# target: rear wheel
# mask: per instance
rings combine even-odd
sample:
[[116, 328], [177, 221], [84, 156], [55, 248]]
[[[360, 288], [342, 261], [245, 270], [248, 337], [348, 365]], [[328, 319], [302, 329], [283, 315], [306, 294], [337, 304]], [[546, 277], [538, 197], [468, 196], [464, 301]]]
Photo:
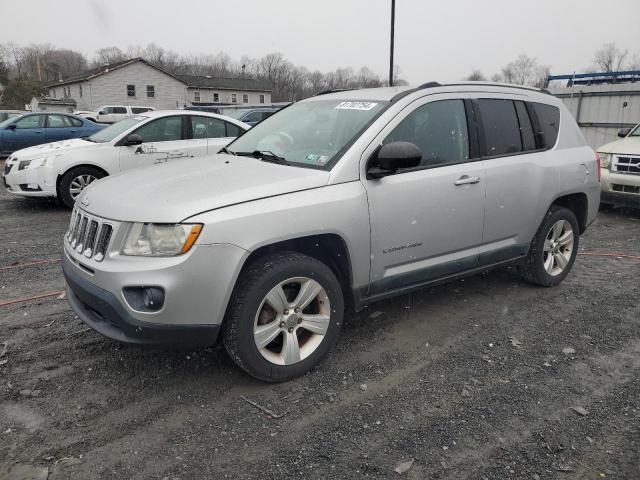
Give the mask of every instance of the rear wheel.
[[267, 256], [257, 261], [242, 274], [235, 289], [227, 311], [223, 336], [223, 342], [231, 358], [244, 370], [258, 379], [271, 382], [285, 381], [303, 374], [319, 362], [327, 353], [337, 338], [343, 318], [344, 303], [340, 284], [331, 270], [324, 263], [294, 251]]
[[572, 267], [577, 253], [579, 240], [579, 227], [574, 213], [567, 208], [554, 206], [547, 213], [533, 240], [527, 257], [522, 268], [523, 278], [534, 284], [544, 286], [554, 286], [559, 284], [568, 274]]
[[76, 199], [89, 184], [105, 176], [104, 172], [94, 167], [82, 166], [67, 171], [63, 176], [61, 180], [58, 194], [63, 204], [72, 209]]

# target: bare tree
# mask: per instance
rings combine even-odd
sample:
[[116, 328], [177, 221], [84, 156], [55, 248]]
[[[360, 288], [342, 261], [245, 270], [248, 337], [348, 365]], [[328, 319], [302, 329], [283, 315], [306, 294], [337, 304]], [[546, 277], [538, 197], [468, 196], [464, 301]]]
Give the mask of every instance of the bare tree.
[[487, 79], [484, 75], [480, 69], [474, 69], [468, 76], [464, 78], [464, 80], [471, 81], [486, 81]]
[[596, 68], [602, 72], [610, 73], [611, 72], [623, 70], [624, 61], [628, 55], [628, 50], [621, 51], [614, 42], [610, 42], [603, 45], [594, 55], [593, 61]]
[[640, 54], [634, 54], [632, 58], [629, 62], [626, 68], [630, 70], [634, 70], [635, 71], [640, 70]]
[[97, 50], [92, 65], [95, 67], [103, 66], [104, 65], [113, 63], [124, 60], [128, 58], [122, 50], [117, 47], [113, 46], [111, 47], [107, 47]]
[[509, 63], [502, 69], [500, 74], [494, 75], [493, 80], [513, 84], [540, 87], [545, 86], [550, 67], [546, 65], [540, 65], [535, 58], [522, 54], [517, 59]]

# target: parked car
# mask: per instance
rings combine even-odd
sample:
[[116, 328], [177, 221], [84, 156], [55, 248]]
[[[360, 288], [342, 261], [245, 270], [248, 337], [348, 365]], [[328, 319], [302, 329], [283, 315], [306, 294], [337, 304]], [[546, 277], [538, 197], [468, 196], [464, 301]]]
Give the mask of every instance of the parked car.
[[282, 108], [279, 107], [259, 107], [261, 108], [243, 109], [238, 110], [228, 115], [252, 126], [253, 126], [272, 115], [276, 112]]
[[27, 113], [26, 111], [14, 110], [0, 110], [0, 122], [3, 122], [8, 119], [11, 118]]
[[84, 188], [92, 182], [108, 175], [135, 168], [215, 153], [237, 136], [247, 130], [249, 126], [232, 118], [201, 112], [169, 111], [150, 112], [126, 118], [85, 139], [78, 139], [52, 143], [17, 151], [6, 160], [3, 178], [7, 191], [18, 195], [36, 197], [58, 197], [67, 207], [72, 207], [76, 198]]
[[6, 156], [15, 151], [36, 145], [61, 140], [86, 137], [91, 135], [104, 128], [104, 126], [69, 114], [59, 113], [32, 113], [10, 118], [0, 124], [0, 156]]
[[132, 115], [140, 114], [155, 110], [153, 107], [116, 105], [105, 105], [98, 108], [95, 112], [91, 111], [80, 111], [76, 112], [78, 115], [98, 123], [114, 123]]
[[517, 264], [528, 282], [547, 287], [559, 284], [570, 273], [582, 234], [597, 216], [600, 192], [597, 155], [585, 142], [574, 119], [559, 99], [534, 89], [481, 84], [428, 84], [415, 88], [403, 87], [329, 93], [297, 102], [247, 131], [215, 156], [167, 164], [96, 182], [79, 196], [64, 243], [63, 268], [68, 286], [67, 297], [78, 317], [101, 334], [123, 342], [191, 348], [213, 344], [219, 333], [231, 358], [249, 374], [266, 381], [282, 381], [304, 373], [323, 359], [338, 336], [346, 306], [361, 308], [371, 302], [507, 264]]
[[602, 203], [640, 206], [640, 124], [630, 129], [622, 129], [617, 133], [622, 139], [603, 145], [597, 149], [601, 159], [602, 189]]

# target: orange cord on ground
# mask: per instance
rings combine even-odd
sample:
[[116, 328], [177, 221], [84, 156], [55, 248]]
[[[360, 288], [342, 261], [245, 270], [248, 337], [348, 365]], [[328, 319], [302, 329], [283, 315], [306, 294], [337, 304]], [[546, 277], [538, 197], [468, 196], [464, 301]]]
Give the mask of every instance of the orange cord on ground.
[[27, 302], [50, 297], [55, 296], [60, 296], [64, 291], [60, 291], [58, 292], [53, 292], [24, 298], [6, 301], [4, 302], [0, 302], [0, 307], [14, 304], [22, 302]]
[[60, 259], [51, 259], [49, 260], [45, 260], [37, 261], [26, 263], [17, 264], [4, 267], [0, 267], [0, 271], [4, 271], [23, 267], [35, 266], [39, 265], [50, 264], [60, 262]]

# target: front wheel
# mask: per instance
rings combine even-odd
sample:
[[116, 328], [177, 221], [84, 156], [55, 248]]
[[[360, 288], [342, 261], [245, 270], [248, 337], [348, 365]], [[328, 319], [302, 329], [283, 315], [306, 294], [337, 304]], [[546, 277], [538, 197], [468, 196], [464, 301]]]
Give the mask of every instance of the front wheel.
[[285, 381], [305, 373], [324, 357], [335, 342], [339, 333], [344, 312], [344, 302], [340, 284], [333, 272], [324, 263], [295, 251], [270, 255], [258, 260], [242, 273], [232, 295], [226, 315], [223, 333], [223, 342], [231, 358], [246, 372], [258, 379], [271, 382]]
[[572, 267], [577, 253], [579, 241], [579, 226], [574, 213], [567, 208], [554, 206], [548, 211], [531, 244], [529, 252], [522, 267], [523, 278], [534, 284], [547, 287], [558, 285], [568, 274]]
[[58, 194], [63, 204], [69, 208], [73, 208], [76, 199], [85, 188], [94, 181], [105, 176], [104, 172], [93, 167], [81, 166], [72, 169], [66, 172], [61, 179]]

